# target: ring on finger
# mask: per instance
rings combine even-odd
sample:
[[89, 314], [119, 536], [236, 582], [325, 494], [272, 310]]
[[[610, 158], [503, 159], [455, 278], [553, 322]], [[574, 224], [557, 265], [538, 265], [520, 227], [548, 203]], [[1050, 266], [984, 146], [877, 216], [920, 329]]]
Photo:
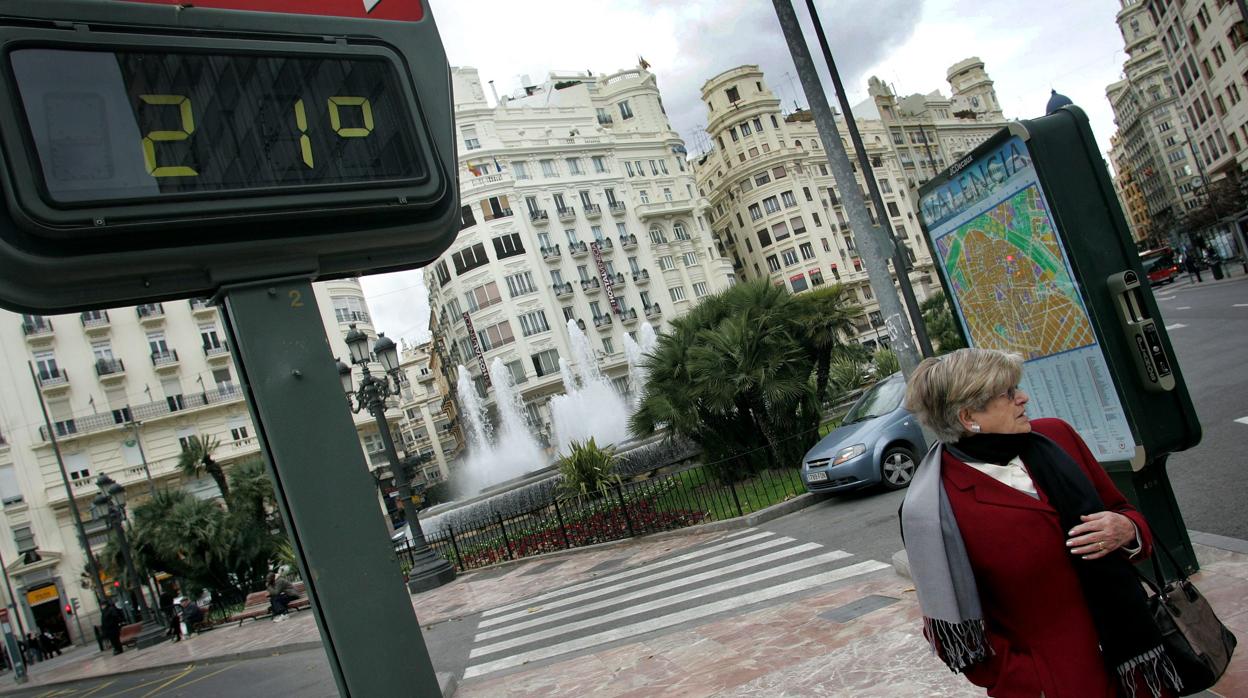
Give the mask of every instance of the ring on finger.
[[1099, 550], [1104, 550], [1106, 547], [1106, 543], [1103, 541], [1098, 542], [1098, 544]]

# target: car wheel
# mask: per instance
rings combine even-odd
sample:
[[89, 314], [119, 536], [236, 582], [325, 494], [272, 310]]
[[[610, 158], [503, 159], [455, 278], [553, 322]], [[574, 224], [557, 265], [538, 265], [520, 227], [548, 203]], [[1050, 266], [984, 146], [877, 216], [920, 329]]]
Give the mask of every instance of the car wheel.
[[913, 478], [918, 463], [913, 453], [907, 447], [895, 446], [890, 448], [884, 453], [881, 464], [881, 484], [885, 489], [896, 490], [907, 487]]

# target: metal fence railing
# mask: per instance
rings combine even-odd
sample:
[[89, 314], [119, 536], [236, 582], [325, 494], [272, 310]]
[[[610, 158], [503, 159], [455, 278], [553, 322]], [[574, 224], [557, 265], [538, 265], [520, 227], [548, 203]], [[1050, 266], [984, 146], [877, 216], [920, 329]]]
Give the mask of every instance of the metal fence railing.
[[[696, 524], [742, 516], [797, 495], [805, 491], [797, 468], [766, 470], [731, 486], [717, 481], [704, 465], [694, 467], [639, 481], [612, 485], [607, 492], [564, 496], [553, 495], [545, 502], [525, 511], [508, 515], [495, 511], [486, 511], [476, 518], [424, 531], [428, 545], [463, 572], [506, 560], [686, 527]], [[400, 560], [410, 566], [415, 562], [411, 545], [397, 550]]]

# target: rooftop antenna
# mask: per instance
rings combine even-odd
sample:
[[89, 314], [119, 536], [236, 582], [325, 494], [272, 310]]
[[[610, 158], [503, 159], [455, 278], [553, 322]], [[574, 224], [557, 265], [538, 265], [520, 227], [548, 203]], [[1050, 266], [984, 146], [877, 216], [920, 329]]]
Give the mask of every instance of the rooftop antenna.
[[494, 80], [489, 80], [488, 82], [496, 107], [499, 103], [499, 97], [496, 88]]

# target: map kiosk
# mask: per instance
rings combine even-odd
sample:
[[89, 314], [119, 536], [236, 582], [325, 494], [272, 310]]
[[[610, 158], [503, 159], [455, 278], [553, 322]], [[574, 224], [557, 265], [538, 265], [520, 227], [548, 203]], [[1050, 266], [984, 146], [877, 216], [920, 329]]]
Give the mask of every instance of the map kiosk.
[[1070, 105], [1044, 117], [1011, 124], [919, 189], [920, 222], [960, 329], [968, 345], [1020, 353], [1026, 360], [1022, 386], [1031, 397], [1033, 415], [1060, 417], [1073, 425], [1122, 491], [1144, 512], [1158, 536], [1188, 570], [1196, 569], [1195, 558], [1165, 470], [1167, 454], [1194, 446], [1202, 435], [1199, 422], [1110, 181], [1082, 109]]

